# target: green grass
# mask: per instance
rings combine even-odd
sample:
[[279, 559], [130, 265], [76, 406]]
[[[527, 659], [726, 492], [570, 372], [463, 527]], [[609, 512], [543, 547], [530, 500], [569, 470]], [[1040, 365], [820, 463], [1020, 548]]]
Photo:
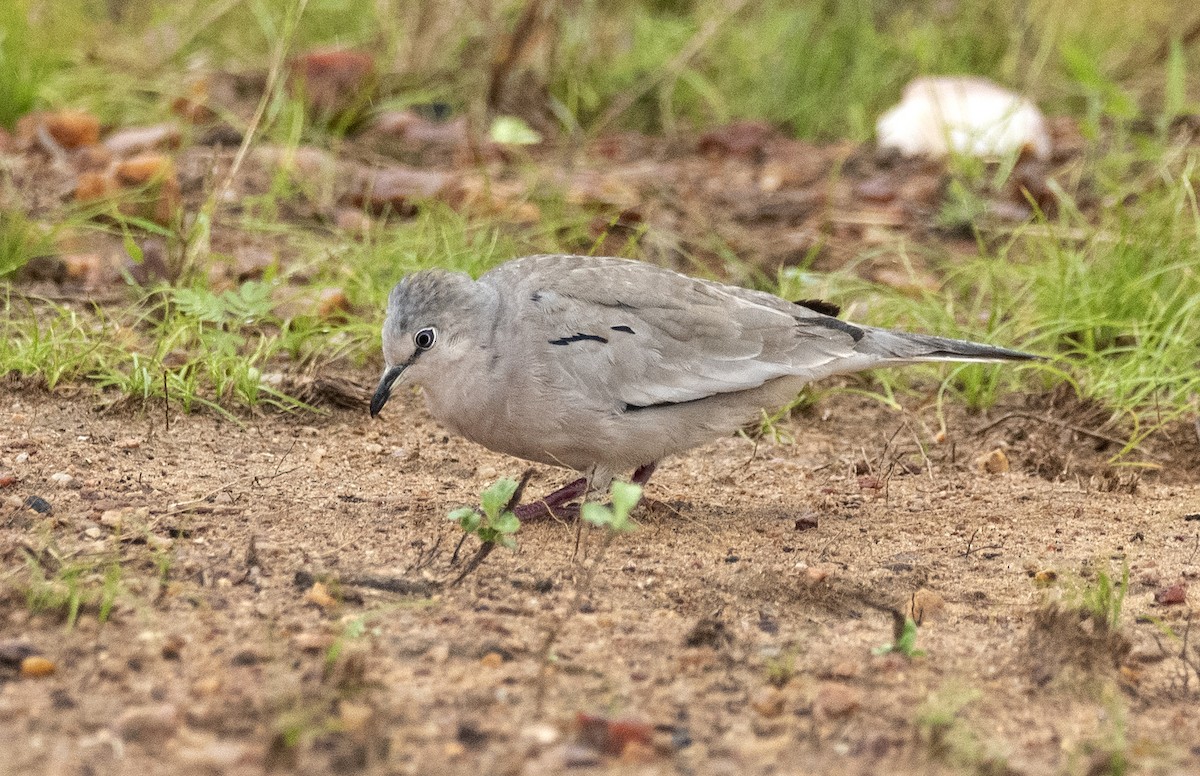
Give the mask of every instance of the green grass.
[[1076, 592], [1079, 609], [1090, 613], [1114, 631], [1120, 628], [1124, 601], [1129, 589], [1129, 569], [1127, 565], [1118, 579], [1103, 570], [1099, 571], [1094, 582], [1084, 585]]
[[26, 216], [19, 208], [0, 208], [0, 279], [12, 274], [36, 258], [53, 254], [53, 240], [51, 234], [39, 224]]
[[[1196, 345], [1200, 338], [1200, 214], [1194, 189], [1200, 154], [1194, 150], [1172, 152], [1160, 145], [1140, 141], [1141, 149], [1117, 149], [1130, 157], [1125, 173], [1101, 183], [1113, 205], [1089, 216], [1075, 210], [1069, 198], [1058, 220], [1036, 222], [1007, 233], [980, 228], [977, 254], [966, 257], [937, 252], [938, 248], [900, 244], [883, 249], [887, 255], [918, 255], [937, 270], [939, 285], [919, 293], [870, 285], [850, 271], [818, 276], [795, 267], [782, 273], [774, 289], [789, 298], [823, 297], [842, 304], [858, 319], [874, 324], [942, 334], [1021, 348], [1050, 358], [1046, 362], [1028, 365], [915, 367], [873, 374], [880, 395], [890, 398], [931, 379], [944, 381], [942, 390], [973, 408], [986, 408], [1013, 391], [1046, 390], [1067, 382], [1083, 399], [1095, 400], [1126, 419], [1136, 438], [1161, 424], [1191, 412], [1200, 387]], [[1143, 170], [1136, 196], [1129, 187], [1131, 169]]]
[[[186, 412], [203, 406], [223, 413], [228, 408], [264, 405], [298, 410], [304, 405], [272, 386], [263, 376], [272, 371], [302, 371], [312, 365], [335, 359], [347, 351], [358, 353], [365, 349], [366, 330], [360, 325], [331, 323], [313, 318], [284, 320], [271, 313], [268, 285], [252, 282], [219, 294], [203, 289], [164, 290], [122, 310], [81, 312], [47, 301], [34, 302], [9, 295], [5, 304], [5, 319], [0, 322], [0, 372], [39, 377], [50, 390], [64, 381], [88, 380], [116, 395], [144, 402], [165, 396]], [[340, 339], [351, 342], [341, 349], [329, 346]]]
[[1007, 754], [997, 741], [982, 734], [981, 730], [967, 719], [969, 709], [981, 699], [980, 691], [970, 686], [951, 681], [930, 694], [915, 711], [914, 724], [920, 740], [924, 743], [932, 757], [953, 767], [958, 773], [1001, 774], [1011, 771], [1007, 765]]
[[60, 64], [58, 59], [60, 52], [50, 45], [49, 24], [38, 24], [34, 17], [34, 0], [9, 0], [0, 7], [0, 128], [11, 128], [18, 118], [36, 106], [39, 94], [49, 76]]
[[101, 623], [108, 621], [117, 600], [124, 590], [122, 582], [123, 570], [118, 560], [93, 558], [78, 560], [58, 559], [51, 553], [40, 559], [26, 550], [26, 578], [18, 584], [18, 589], [23, 589], [28, 609], [32, 612], [54, 614], [63, 618], [68, 629], [73, 628], [83, 612], [94, 613]]

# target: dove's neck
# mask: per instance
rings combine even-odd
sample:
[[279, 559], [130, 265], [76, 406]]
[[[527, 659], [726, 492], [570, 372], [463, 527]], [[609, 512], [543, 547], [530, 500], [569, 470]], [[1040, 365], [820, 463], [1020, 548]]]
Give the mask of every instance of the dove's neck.
[[438, 379], [421, 381], [431, 413], [441, 422], [463, 433], [497, 411], [497, 403], [502, 397], [502, 376], [499, 370], [504, 343], [500, 342], [502, 307], [500, 296], [492, 286], [475, 282], [471, 294], [462, 296], [463, 309], [453, 311], [460, 322], [458, 334], [447, 343], [449, 352], [444, 354]]

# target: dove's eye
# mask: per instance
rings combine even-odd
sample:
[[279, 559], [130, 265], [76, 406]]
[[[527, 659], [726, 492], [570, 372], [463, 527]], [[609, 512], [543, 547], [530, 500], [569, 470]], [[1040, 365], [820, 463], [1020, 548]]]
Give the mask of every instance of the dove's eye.
[[436, 330], [432, 327], [427, 327], [417, 331], [414, 335], [414, 344], [418, 350], [429, 350], [435, 344], [436, 338]]

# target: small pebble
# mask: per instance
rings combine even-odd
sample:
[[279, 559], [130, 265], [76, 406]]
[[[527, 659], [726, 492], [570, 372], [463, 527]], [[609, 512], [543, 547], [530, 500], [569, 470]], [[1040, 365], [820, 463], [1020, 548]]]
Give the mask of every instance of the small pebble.
[[946, 604], [945, 599], [939, 594], [926, 588], [921, 588], [913, 594], [908, 603], [908, 611], [906, 612], [916, 623], [920, 624], [937, 619], [944, 611]]
[[204, 696], [211, 696], [220, 691], [222, 682], [218, 676], [209, 676], [197, 680], [192, 684], [191, 689], [195, 695]]
[[480, 659], [480, 664], [488, 668], [498, 668], [503, 664], [504, 660], [502, 655], [497, 652], [489, 652]]
[[656, 751], [653, 746], [639, 741], [630, 741], [623, 748], [619, 756], [619, 762], [626, 764], [643, 764], [653, 762], [658, 756]]
[[164, 641], [161, 648], [161, 654], [164, 659], [173, 660], [178, 660], [181, 658], [183, 649], [186, 644], [185, 638], [177, 634], [168, 635]]
[[18, 464], [24, 463], [28, 461], [30, 456], [28, 452], [22, 452], [17, 454], [14, 458], [14, 462]]
[[38, 496], [29, 496], [24, 500], [23, 505], [28, 508], [40, 514], [50, 514], [53, 509], [51, 504], [44, 499]]
[[521, 732], [521, 737], [526, 740], [539, 746], [549, 746], [555, 744], [561, 736], [560, 731], [554, 726], [549, 724], [541, 723], [525, 727]]
[[335, 224], [338, 229], [343, 231], [361, 234], [368, 232], [371, 226], [371, 217], [359, 209], [343, 208], [338, 209], [335, 214]]
[[245, 744], [228, 741], [215, 740], [200, 746], [194, 746], [180, 750], [179, 758], [185, 766], [189, 766], [199, 772], [220, 773], [225, 773], [243, 761], [247, 755], [247, 748]]
[[808, 567], [804, 573], [805, 581], [810, 584], [817, 584], [826, 581], [829, 576], [828, 570], [814, 567]]
[[24, 658], [21, 662], [20, 667], [21, 675], [28, 678], [38, 678], [50, 676], [56, 672], [57, 668], [56, 664], [48, 658], [37, 655]]
[[862, 664], [858, 661], [849, 659], [845, 659], [838, 662], [831, 667], [829, 676], [840, 679], [851, 679], [856, 678], [862, 674]]
[[825, 682], [819, 687], [814, 706], [814, 712], [818, 717], [826, 719], [835, 719], [848, 717], [861, 707], [861, 693], [853, 687], [837, 682]]
[[574, 743], [563, 746], [563, 762], [565, 766], [574, 768], [594, 766], [600, 764], [601, 760], [600, 754], [593, 748], [581, 744]]
[[773, 718], [782, 713], [785, 701], [783, 694], [775, 688], [767, 687], [757, 692], [751, 700], [750, 705], [759, 715], [768, 718]]
[[323, 609], [329, 609], [337, 606], [337, 600], [330, 594], [326, 585], [320, 582], [315, 582], [305, 596], [306, 600], [317, 605]]
[[1002, 474], [1010, 472], [1010, 464], [1007, 456], [1002, 449], [997, 448], [985, 455], [977, 459], [977, 466], [984, 472], [990, 474]]
[[1185, 603], [1187, 599], [1187, 583], [1180, 582], [1155, 592], [1154, 597], [1155, 602], [1160, 605], [1176, 605]]
[[361, 730], [367, 725], [373, 715], [373, 711], [368, 705], [342, 701], [339, 706], [339, 715], [342, 727], [345, 731], [350, 732]]

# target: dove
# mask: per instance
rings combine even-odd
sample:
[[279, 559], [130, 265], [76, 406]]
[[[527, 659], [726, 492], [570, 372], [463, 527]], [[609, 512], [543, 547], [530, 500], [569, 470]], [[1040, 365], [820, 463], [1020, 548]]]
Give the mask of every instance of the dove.
[[1036, 356], [986, 344], [853, 324], [836, 317], [834, 306], [813, 302], [795, 303], [768, 293], [688, 276], [657, 265], [623, 259], [562, 255], [538, 255], [511, 260], [474, 279], [466, 274], [430, 268], [403, 277], [390, 292], [381, 338], [386, 367], [370, 404], [371, 417], [377, 417], [398, 385], [420, 385], [431, 415], [445, 428], [491, 450], [531, 461], [575, 470], [585, 475], [542, 499], [516, 508], [521, 519], [568, 513], [571, 501], [606, 488], [614, 476], [633, 471], [632, 481], [645, 485], [659, 461], [735, 431], [767, 410], [787, 404], [810, 381], [872, 368], [932, 361], [965, 362], [1027, 361]]

